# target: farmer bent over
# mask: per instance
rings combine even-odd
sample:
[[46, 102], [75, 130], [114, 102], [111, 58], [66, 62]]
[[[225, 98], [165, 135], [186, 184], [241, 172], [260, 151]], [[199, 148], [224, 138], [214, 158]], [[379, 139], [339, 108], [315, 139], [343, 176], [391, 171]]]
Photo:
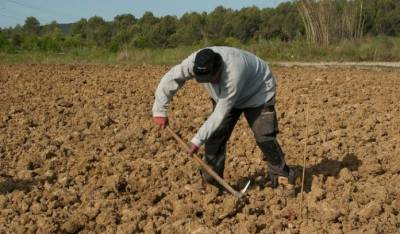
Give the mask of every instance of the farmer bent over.
[[[289, 184], [289, 194], [293, 197], [295, 175], [294, 171], [286, 165], [283, 153], [277, 140], [278, 126], [276, 114], [274, 106], [275, 102], [275, 91], [276, 81], [268, 66], [264, 61], [253, 54], [236, 48], [218, 46], [202, 49], [193, 53], [180, 64], [173, 67], [161, 80], [155, 94], [155, 101], [153, 107], [153, 121], [162, 128], [166, 127], [168, 123], [167, 111], [170, 101], [179, 88], [188, 80], [193, 78], [205, 87], [212, 99], [214, 111], [192, 139], [190, 154], [197, 153], [201, 145], [205, 144], [205, 155], [203, 159], [216, 173], [223, 177], [226, 149], [226, 144], [241, 114], [244, 113], [246, 119], [254, 134], [256, 141], [264, 156], [269, 168], [269, 174], [273, 188], [278, 187], [278, 177], [286, 177]], [[202, 175], [205, 181], [216, 186], [216, 181], [203, 170]]]

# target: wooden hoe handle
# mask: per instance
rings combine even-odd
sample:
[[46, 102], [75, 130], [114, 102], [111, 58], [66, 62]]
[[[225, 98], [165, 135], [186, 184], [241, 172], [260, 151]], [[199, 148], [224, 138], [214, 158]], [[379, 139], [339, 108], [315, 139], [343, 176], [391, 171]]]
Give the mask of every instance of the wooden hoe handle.
[[[208, 166], [205, 162], [196, 155], [191, 156], [193, 157], [198, 164], [209, 174], [221, 185], [233, 195], [238, 198], [242, 198], [243, 194], [235, 190], [224, 180], [215, 172], [214, 172], [212, 168]], [[168, 126], [166, 128], [175, 139], [176, 141], [180, 143], [183, 148], [189, 153], [190, 149], [188, 145]]]

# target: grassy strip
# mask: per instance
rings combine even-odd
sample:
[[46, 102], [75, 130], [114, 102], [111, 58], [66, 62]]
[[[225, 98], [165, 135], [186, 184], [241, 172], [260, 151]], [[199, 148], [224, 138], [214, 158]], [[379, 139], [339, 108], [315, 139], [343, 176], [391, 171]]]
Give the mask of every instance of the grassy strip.
[[77, 49], [73, 49], [63, 53], [58, 53], [34, 51], [25, 51], [17, 53], [0, 53], [0, 63], [10, 63], [12, 64], [25, 63], [57, 64], [81, 63], [96, 64], [131, 64], [135, 65], [150, 64], [175, 64], [192, 52], [195, 48], [181, 47], [183, 48], [163, 49], [134, 49], [124, 52], [114, 53], [102, 48], [95, 48], [91, 49], [85, 48]]
[[[246, 45], [228, 42], [223, 44], [237, 47], [251, 51], [267, 61], [305, 61], [309, 62], [330, 61], [400, 61], [400, 38], [384, 37], [377, 37], [373, 38], [367, 38], [357, 41], [348, 41], [340, 44], [323, 47], [312, 46], [303, 41], [284, 42], [276, 40], [274, 41], [262, 41]], [[113, 64], [131, 64], [135, 65], [150, 64], [166, 64], [170, 65], [178, 63], [192, 52], [203, 46], [192, 46], [167, 49], [131, 49], [115, 53], [110, 52], [103, 48], [94, 48], [90, 49], [86, 48], [73, 49], [63, 53], [57, 53], [34, 51], [30, 51], [11, 54], [12, 53], [0, 53], [0, 63], [33, 63], [56, 64], [80, 63]]]

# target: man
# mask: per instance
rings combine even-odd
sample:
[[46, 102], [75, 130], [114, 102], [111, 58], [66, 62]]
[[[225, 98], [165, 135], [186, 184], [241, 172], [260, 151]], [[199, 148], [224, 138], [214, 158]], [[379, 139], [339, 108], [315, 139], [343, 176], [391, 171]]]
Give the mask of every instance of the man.
[[[273, 188], [277, 187], [279, 177], [286, 177], [289, 184], [290, 195], [294, 195], [294, 189], [295, 175], [293, 170], [286, 165], [281, 148], [276, 139], [278, 127], [275, 109], [275, 79], [266, 63], [256, 56], [250, 53], [236, 48], [215, 46], [199, 50], [188, 57], [180, 64], [175, 66], [163, 76], [155, 94], [155, 101], [153, 107], [153, 121], [162, 128], [166, 127], [168, 123], [167, 111], [170, 101], [179, 88], [188, 80], [194, 78], [205, 87], [212, 99], [214, 108], [213, 112], [198, 131], [191, 141], [190, 155], [198, 152], [200, 146], [205, 144], [205, 155], [203, 159], [210, 167], [222, 177], [224, 169], [226, 148], [226, 144], [241, 114], [243, 113], [253, 132], [257, 143], [262, 152], [269, 168], [269, 175], [271, 179]], [[206, 182], [217, 185], [213, 178], [202, 170], [202, 176]]]

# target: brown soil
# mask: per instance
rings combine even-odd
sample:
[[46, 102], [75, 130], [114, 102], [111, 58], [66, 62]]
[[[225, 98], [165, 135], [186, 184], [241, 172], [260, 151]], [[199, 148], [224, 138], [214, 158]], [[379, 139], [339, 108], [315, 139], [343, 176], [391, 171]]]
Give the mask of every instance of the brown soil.
[[[279, 138], [289, 164], [301, 171], [306, 139], [308, 151], [303, 212], [300, 211], [300, 194], [295, 198], [285, 198], [283, 188], [273, 190], [267, 186], [265, 177], [266, 167], [246, 122], [242, 118], [230, 139], [225, 175], [227, 182], [239, 189], [249, 177], [252, 181], [245, 203], [239, 203], [228, 193], [219, 194], [215, 188], [207, 188], [205, 195], [188, 189], [186, 185], [200, 183], [200, 177], [197, 166], [166, 131], [161, 131], [152, 124], [150, 112], [155, 88], [161, 77], [170, 67], [154, 66], [133, 67], [127, 66], [72, 65], [0, 65], [0, 233], [60, 233], [138, 233], [395, 233], [400, 230], [400, 91], [400, 70], [379, 68], [359, 70], [355, 68], [294, 68], [272, 67], [278, 79], [277, 107], [281, 132]], [[194, 82], [189, 82], [176, 96], [170, 109], [171, 127], [188, 142], [210, 113], [211, 105], [205, 91]], [[306, 135], [307, 99], [309, 103], [308, 139]]]

